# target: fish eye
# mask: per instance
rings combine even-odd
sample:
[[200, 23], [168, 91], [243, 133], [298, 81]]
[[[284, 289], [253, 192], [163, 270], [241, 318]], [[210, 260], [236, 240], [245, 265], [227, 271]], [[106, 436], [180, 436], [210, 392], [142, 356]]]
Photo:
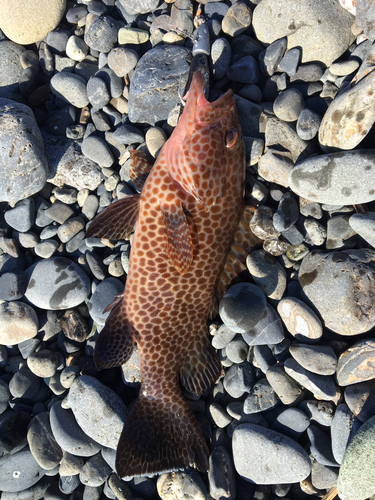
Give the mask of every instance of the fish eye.
[[233, 128], [232, 128], [226, 131], [225, 138], [226, 147], [229, 147], [227, 148], [232, 149], [236, 144], [238, 139], [238, 135], [239, 135], [237, 130]]

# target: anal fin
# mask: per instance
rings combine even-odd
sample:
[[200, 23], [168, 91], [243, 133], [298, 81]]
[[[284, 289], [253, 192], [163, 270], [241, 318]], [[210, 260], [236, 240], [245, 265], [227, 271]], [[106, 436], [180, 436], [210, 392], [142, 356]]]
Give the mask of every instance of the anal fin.
[[192, 263], [193, 257], [193, 244], [189, 226], [182, 204], [181, 200], [178, 199], [170, 203], [164, 202], [160, 202], [161, 211], [162, 213], [167, 251], [170, 259], [177, 271], [182, 275], [186, 273]]
[[99, 334], [96, 343], [94, 353], [94, 361], [98, 370], [106, 369], [116, 367], [125, 363], [130, 357], [133, 351], [135, 341], [132, 330], [132, 326], [128, 320], [126, 314], [126, 310], [123, 301], [116, 298], [110, 314], [107, 319], [104, 327]]
[[111, 239], [115, 240], [122, 239], [128, 239], [138, 218], [140, 207], [141, 199], [139, 194], [134, 194], [121, 199], [113, 203], [99, 214], [91, 223], [86, 233], [86, 237], [94, 237]]
[[221, 373], [222, 367], [220, 360], [215, 350], [211, 345], [207, 334], [206, 334], [199, 337], [199, 342], [194, 345], [190, 350], [183, 365], [180, 370], [180, 376], [181, 382], [185, 388], [189, 391], [199, 395], [206, 393], [213, 385], [219, 377]]
[[208, 457], [209, 451], [202, 432], [192, 412], [177, 386], [170, 399], [166, 396], [159, 399], [144, 395], [142, 383], [139, 397], [133, 406], [127, 418], [117, 447], [116, 462], [116, 471], [120, 478], [127, 477], [142, 476], [179, 470], [191, 466], [201, 471], [208, 471]]

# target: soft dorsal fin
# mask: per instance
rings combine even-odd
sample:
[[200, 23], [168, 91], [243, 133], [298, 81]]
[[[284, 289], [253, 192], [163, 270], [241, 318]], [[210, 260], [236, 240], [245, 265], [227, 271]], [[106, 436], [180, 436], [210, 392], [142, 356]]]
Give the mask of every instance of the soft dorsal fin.
[[148, 175], [153, 165], [149, 160], [147, 156], [143, 151], [139, 150], [131, 150], [131, 159], [129, 171], [129, 175], [131, 180], [136, 187], [141, 190]]
[[113, 203], [99, 214], [92, 222], [86, 233], [86, 237], [92, 237], [105, 238], [114, 240], [123, 239], [129, 239], [131, 233], [137, 220], [139, 214], [141, 199], [139, 194], [135, 194], [121, 199]]
[[227, 260], [217, 286], [217, 299], [220, 300], [227, 290], [232, 280], [238, 276], [242, 271], [246, 270], [246, 259], [248, 254], [253, 247], [262, 241], [253, 234], [250, 228], [250, 222], [255, 209], [253, 206], [245, 206], [243, 214], [237, 229], [235, 235]]
[[126, 307], [124, 303], [123, 294], [121, 294], [105, 309], [107, 310], [112, 306], [111, 312], [106, 321], [104, 327], [99, 334], [95, 344], [94, 357], [95, 364], [98, 370], [112, 368], [124, 364], [130, 357], [133, 351], [135, 340], [135, 336], [132, 331], [133, 328], [127, 317], [126, 311]]
[[203, 394], [209, 390], [220, 376], [222, 368], [220, 360], [212, 346], [205, 330], [201, 335], [197, 336], [196, 341], [189, 352], [180, 371], [180, 376], [183, 386], [189, 391], [199, 395]]
[[192, 263], [193, 257], [193, 245], [188, 222], [182, 204], [181, 200], [177, 199], [172, 202], [160, 202], [161, 211], [162, 213], [167, 251], [170, 259], [177, 271], [182, 275], [186, 273]]

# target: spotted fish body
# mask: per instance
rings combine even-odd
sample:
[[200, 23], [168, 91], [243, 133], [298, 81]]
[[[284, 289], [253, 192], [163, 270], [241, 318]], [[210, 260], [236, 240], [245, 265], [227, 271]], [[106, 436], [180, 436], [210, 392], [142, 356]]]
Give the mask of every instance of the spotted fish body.
[[114, 301], [110, 316], [96, 343], [95, 360], [99, 369], [121, 365], [130, 357], [135, 341], [138, 345], [142, 382], [139, 397], [131, 410], [124, 427], [117, 450], [116, 467], [119, 477], [150, 474], [180, 469], [190, 465], [202, 470], [208, 470], [208, 448], [201, 430], [181, 392], [179, 381], [188, 390], [197, 394], [204, 394], [221, 374], [221, 364], [210, 344], [206, 321], [217, 305], [216, 289], [244, 208], [245, 150], [232, 90], [211, 104], [204, 98], [202, 74], [198, 71], [194, 74], [184, 110], [176, 128], [162, 149], [145, 183], [141, 194], [119, 200], [98, 216], [89, 229], [89, 235], [118, 239], [125, 236], [136, 223], [124, 295]]

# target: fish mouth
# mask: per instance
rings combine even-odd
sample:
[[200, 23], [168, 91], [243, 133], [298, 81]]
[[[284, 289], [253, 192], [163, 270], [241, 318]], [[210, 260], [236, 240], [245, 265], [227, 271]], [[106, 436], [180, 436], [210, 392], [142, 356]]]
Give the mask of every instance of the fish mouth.
[[195, 101], [196, 109], [195, 118], [199, 125], [212, 124], [219, 121], [223, 117], [232, 112], [235, 107], [234, 94], [232, 90], [230, 89], [216, 100], [210, 103], [206, 98], [204, 92], [204, 84], [203, 75], [198, 71], [196, 71], [193, 76], [191, 87], [191, 89], [194, 89], [197, 96]]

